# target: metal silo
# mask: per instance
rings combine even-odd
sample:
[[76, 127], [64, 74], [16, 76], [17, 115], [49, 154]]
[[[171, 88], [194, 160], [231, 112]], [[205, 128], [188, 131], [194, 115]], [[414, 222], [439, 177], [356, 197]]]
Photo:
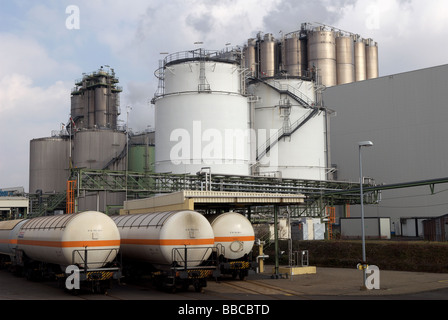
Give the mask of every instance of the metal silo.
[[273, 77], [276, 73], [278, 63], [277, 50], [277, 44], [272, 34], [265, 34], [263, 40], [260, 45], [260, 77]]
[[352, 36], [348, 36], [338, 35], [336, 38], [336, 51], [337, 73], [337, 85], [344, 84], [354, 82], [355, 80], [354, 42]]
[[355, 80], [358, 81], [362, 81], [367, 79], [366, 57], [366, 49], [364, 41], [358, 37], [354, 43], [355, 65]]
[[249, 70], [252, 77], [256, 77], [258, 73], [257, 71], [258, 67], [257, 68], [258, 65], [256, 60], [256, 56], [257, 44], [256, 39], [248, 39], [247, 47], [246, 45], [245, 48], [244, 52], [245, 62], [245, 68]]
[[307, 52], [307, 48], [306, 39], [300, 39], [299, 34], [295, 33], [289, 37], [285, 39], [285, 65], [287, 73], [291, 76], [304, 76], [308, 66]]
[[134, 172], [145, 173], [150, 172], [154, 172], [155, 150], [155, 146], [141, 145], [131, 145], [129, 149], [128, 166], [128, 170]]
[[69, 151], [70, 145], [68, 137], [48, 137], [46, 138], [35, 139], [30, 141], [30, 166], [29, 189], [30, 193], [34, 193], [38, 190], [42, 190], [43, 193], [66, 192], [66, 183], [69, 176]]
[[336, 57], [336, 52], [335, 31], [327, 31], [322, 27], [316, 27], [314, 30], [308, 31], [308, 61], [310, 70], [315, 70], [321, 83], [327, 87], [337, 85]]
[[378, 44], [371, 39], [368, 39], [366, 43], [366, 61], [367, 79], [377, 78], [379, 74], [378, 59]]
[[119, 94], [123, 89], [117, 86], [118, 80], [115, 76], [115, 72], [112, 68], [104, 69], [101, 66], [101, 69], [83, 76], [82, 80], [77, 80], [75, 84], [77, 86], [72, 90], [71, 109], [71, 116], [77, 129], [91, 129], [98, 128], [117, 129], [117, 119], [120, 113], [119, 106]]
[[195, 174], [204, 167], [210, 167], [213, 173], [244, 175], [249, 174], [250, 151], [249, 116], [248, 102], [242, 87], [243, 81], [242, 77], [241, 62], [237, 59], [231, 60], [217, 52], [200, 49], [195, 51], [180, 52], [167, 56], [164, 62], [165, 74], [164, 80], [165, 94], [154, 98], [156, 131], [155, 140], [155, 171], [160, 173], [165, 172]]
[[111, 130], [83, 130], [75, 133], [73, 144], [73, 167], [82, 168], [104, 170], [125, 170], [126, 142], [126, 134], [123, 132]]

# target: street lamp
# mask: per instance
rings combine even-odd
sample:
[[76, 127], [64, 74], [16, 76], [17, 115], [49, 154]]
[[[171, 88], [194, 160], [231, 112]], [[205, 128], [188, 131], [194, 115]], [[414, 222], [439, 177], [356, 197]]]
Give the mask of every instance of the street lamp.
[[359, 151], [359, 165], [360, 187], [360, 191], [361, 213], [361, 221], [362, 243], [362, 258], [363, 280], [363, 287], [365, 287], [366, 279], [366, 269], [367, 265], [366, 260], [365, 237], [365, 233], [364, 212], [363, 189], [363, 183], [362, 160], [362, 153], [361, 151], [362, 147], [370, 147], [374, 144], [370, 141], [363, 141], [358, 143]]

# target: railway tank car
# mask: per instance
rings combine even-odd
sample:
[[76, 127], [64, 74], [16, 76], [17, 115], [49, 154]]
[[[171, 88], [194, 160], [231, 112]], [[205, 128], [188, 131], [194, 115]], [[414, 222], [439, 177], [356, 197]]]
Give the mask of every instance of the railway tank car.
[[214, 269], [210, 266], [204, 266], [214, 250], [214, 235], [212, 227], [206, 218], [198, 212], [187, 210], [182, 211], [172, 211], [116, 216], [112, 217], [118, 227], [121, 238], [121, 253], [125, 265], [148, 264], [157, 271], [147, 269], [143, 272], [148, 272], [155, 276], [156, 284], [174, 289], [179, 286], [186, 288], [191, 284], [199, 291], [202, 287], [206, 286], [206, 279]]
[[249, 269], [256, 267], [256, 263], [252, 261], [251, 252], [254, 245], [255, 236], [253, 227], [250, 221], [244, 216], [235, 212], [228, 212], [223, 214], [213, 215], [207, 217], [210, 222], [215, 236], [215, 244], [218, 253], [220, 265], [220, 272], [223, 274], [230, 274], [233, 276], [239, 275], [240, 279], [244, 279], [248, 274]]
[[[92, 291], [98, 289], [103, 291], [108, 280], [119, 277], [120, 269], [117, 265], [112, 266], [120, 248], [120, 235], [118, 229], [112, 219], [103, 213], [91, 211], [80, 213], [41, 217], [25, 220], [20, 220], [0, 222], [0, 253], [10, 257], [13, 269], [23, 271], [30, 278], [37, 278], [60, 275], [69, 266], [73, 265], [79, 268], [81, 282], [90, 282]], [[68, 275], [62, 274], [64, 278]]]

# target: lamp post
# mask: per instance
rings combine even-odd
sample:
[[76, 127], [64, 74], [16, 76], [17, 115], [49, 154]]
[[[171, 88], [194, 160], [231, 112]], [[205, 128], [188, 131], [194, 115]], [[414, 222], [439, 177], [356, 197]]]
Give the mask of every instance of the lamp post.
[[361, 234], [362, 240], [362, 258], [363, 280], [363, 286], [361, 287], [365, 287], [366, 279], [366, 260], [365, 237], [365, 233], [364, 212], [363, 189], [363, 183], [362, 160], [362, 153], [361, 151], [362, 147], [370, 147], [374, 144], [370, 141], [363, 141], [358, 143], [359, 151], [359, 165], [360, 187], [360, 191], [361, 213], [361, 230], [362, 236]]

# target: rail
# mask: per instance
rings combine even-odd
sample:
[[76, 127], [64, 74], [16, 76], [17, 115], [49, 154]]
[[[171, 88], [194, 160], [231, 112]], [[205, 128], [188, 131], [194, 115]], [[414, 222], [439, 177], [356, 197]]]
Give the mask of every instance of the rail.
[[266, 81], [262, 81], [266, 84], [272, 87], [278, 91], [284, 93], [291, 95], [294, 98], [306, 108], [311, 108], [316, 103], [302, 92], [294, 87], [288, 84], [283, 84], [278, 81], [273, 80], [275, 81], [270, 82]]
[[208, 60], [214, 60], [232, 62], [238, 62], [241, 58], [241, 52], [236, 48], [231, 48], [219, 51], [217, 50], [207, 50], [200, 48], [198, 49], [178, 52], [171, 54], [167, 55], [164, 60], [164, 66], [171, 63], [176, 61], [191, 60], [201, 60], [199, 59]]

